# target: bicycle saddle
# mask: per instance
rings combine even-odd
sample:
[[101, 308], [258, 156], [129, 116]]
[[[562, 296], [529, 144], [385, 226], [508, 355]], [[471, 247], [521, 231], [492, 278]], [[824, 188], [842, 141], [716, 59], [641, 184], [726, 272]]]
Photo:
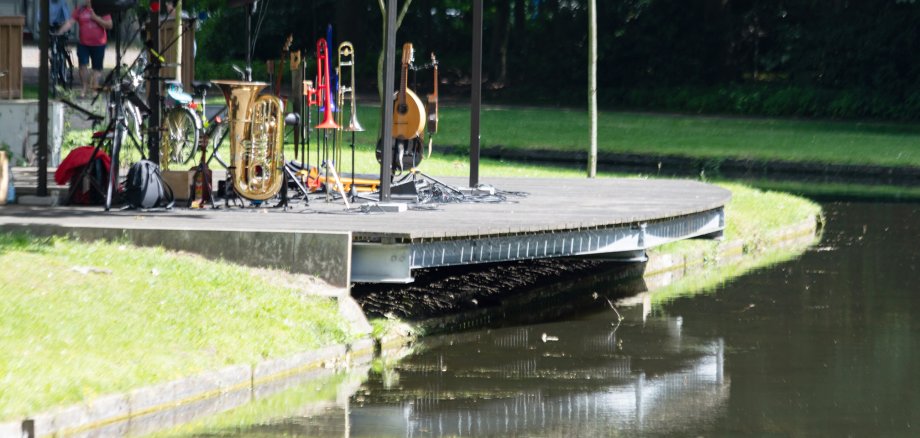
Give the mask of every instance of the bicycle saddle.
[[210, 81], [202, 81], [194, 80], [192, 82], [192, 86], [196, 95], [202, 95], [204, 91], [208, 90], [212, 85]]
[[193, 96], [185, 92], [182, 88], [181, 82], [177, 81], [165, 81], [168, 87], [167, 90], [167, 95], [173, 100], [180, 104], [184, 105], [189, 103], [193, 101]]

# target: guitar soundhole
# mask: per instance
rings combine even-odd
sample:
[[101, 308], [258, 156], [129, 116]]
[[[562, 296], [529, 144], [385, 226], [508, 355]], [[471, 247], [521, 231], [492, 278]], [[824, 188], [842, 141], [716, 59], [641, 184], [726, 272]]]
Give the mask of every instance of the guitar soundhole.
[[408, 110], [408, 105], [404, 103], [397, 105], [397, 111], [401, 114], [405, 114]]

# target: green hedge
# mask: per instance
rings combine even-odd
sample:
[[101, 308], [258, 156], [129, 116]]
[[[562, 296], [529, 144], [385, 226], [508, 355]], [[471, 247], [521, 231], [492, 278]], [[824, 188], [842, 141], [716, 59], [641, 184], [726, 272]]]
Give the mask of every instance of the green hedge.
[[[844, 90], [821, 89], [805, 86], [770, 84], [739, 84], [733, 85], [706, 87], [681, 86], [676, 87], [618, 89], [599, 89], [599, 105], [609, 109], [673, 112], [680, 113], [785, 117], [807, 117], [841, 119], [873, 119], [907, 121], [920, 120], [920, 91], [909, 91], [894, 95], [866, 89]], [[502, 90], [485, 91], [485, 99], [491, 103], [535, 104], [583, 107], [587, 99], [585, 92], [552, 88], [526, 91], [507, 88]]]
[[896, 96], [865, 90], [829, 90], [790, 85], [733, 85], [722, 87], [690, 87], [624, 90], [614, 90], [600, 95], [605, 105], [622, 108], [706, 114], [737, 114], [741, 115], [853, 119], [920, 120], [920, 92], [907, 93], [903, 96]]

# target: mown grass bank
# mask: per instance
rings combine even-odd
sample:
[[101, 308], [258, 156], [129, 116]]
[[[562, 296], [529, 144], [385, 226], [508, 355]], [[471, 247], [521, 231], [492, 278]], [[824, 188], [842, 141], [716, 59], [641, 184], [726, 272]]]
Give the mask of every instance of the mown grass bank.
[[38, 238], [20, 234], [0, 234], [0, 301], [0, 382], [0, 421], [99, 396], [171, 380], [233, 364], [253, 363], [267, 357], [280, 357], [353, 338], [346, 323], [338, 315], [336, 301], [309, 295], [308, 290], [328, 287], [308, 277], [299, 277], [204, 260], [200, 257], [116, 243], [85, 243], [62, 238]]
[[[905, 167], [920, 167], [920, 126], [904, 123], [867, 122], [766, 118], [749, 118], [601, 111], [598, 118], [598, 148], [600, 153], [685, 157], [704, 160], [737, 159], [760, 161], [774, 161]], [[588, 117], [585, 111], [571, 109], [528, 107], [485, 107], [482, 114], [481, 127], [481, 143], [484, 148], [495, 147], [519, 150], [537, 150], [587, 152]], [[433, 142], [439, 146], [457, 146], [465, 150], [469, 142], [469, 108], [462, 106], [441, 106], [439, 131]], [[359, 150], [374, 151], [379, 127], [379, 107], [362, 105], [359, 109], [360, 119], [366, 130], [356, 135]], [[71, 134], [65, 142], [65, 147], [87, 142], [88, 134], [82, 135]]]
[[[601, 111], [598, 118], [598, 148], [601, 153], [623, 153], [656, 156], [673, 155], [697, 158], [727, 158], [840, 164], [895, 166], [920, 166], [920, 126], [904, 123], [819, 121], [796, 119], [724, 117]], [[568, 109], [524, 107], [485, 107], [482, 114], [481, 139], [482, 147], [499, 147], [528, 150], [543, 149], [563, 151], [587, 151], [588, 118], [585, 111]], [[452, 146], [469, 144], [469, 111], [468, 107], [449, 106], [440, 108], [440, 130], [434, 144]], [[359, 144], [374, 144], [379, 124], [379, 108], [367, 106], [359, 110], [366, 131], [358, 135]]]

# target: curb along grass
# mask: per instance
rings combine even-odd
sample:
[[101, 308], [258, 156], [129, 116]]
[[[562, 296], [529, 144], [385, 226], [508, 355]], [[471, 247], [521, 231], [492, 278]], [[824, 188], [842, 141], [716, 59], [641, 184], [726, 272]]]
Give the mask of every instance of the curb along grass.
[[[353, 318], [340, 316], [336, 300], [349, 298], [344, 290], [330, 295], [328, 285], [309, 277], [245, 268], [189, 255], [112, 243], [82, 243], [63, 238], [40, 239], [26, 235], [0, 234], [0, 262], [5, 268], [0, 275], [0, 294], [5, 303], [0, 319], [0, 387], [0, 431], [6, 431], [6, 424], [55, 406], [107, 400], [107, 395], [183, 378], [235, 364], [247, 367], [260, 364], [253, 372], [268, 368], [272, 359], [286, 358], [306, 350], [337, 344], [344, 355], [347, 343], [363, 351], [373, 350], [349, 321]], [[274, 364], [275, 369], [286, 369], [285, 364]]]

